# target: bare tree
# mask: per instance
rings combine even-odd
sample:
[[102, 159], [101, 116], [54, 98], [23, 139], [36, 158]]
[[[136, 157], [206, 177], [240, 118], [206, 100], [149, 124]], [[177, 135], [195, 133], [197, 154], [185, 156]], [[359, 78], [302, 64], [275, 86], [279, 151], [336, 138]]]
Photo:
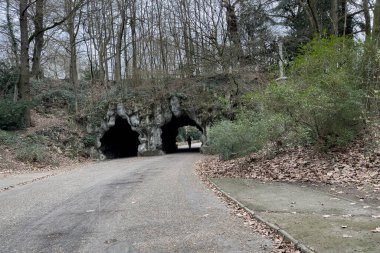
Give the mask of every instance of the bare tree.
[[45, 33], [44, 24], [44, 10], [45, 0], [36, 0], [35, 3], [35, 15], [33, 18], [34, 27], [35, 31], [34, 42], [33, 54], [32, 63], [32, 76], [36, 78], [36, 79], [40, 79], [43, 78], [43, 71], [41, 65], [41, 57], [44, 44], [44, 31]]
[[[20, 93], [20, 96], [24, 101], [29, 102], [31, 97], [30, 96], [30, 86], [29, 81], [30, 83], [29, 64], [29, 39], [28, 16], [28, 0], [20, 0], [19, 7], [20, 29], [20, 76], [18, 84], [18, 89]], [[27, 109], [25, 113], [25, 126], [29, 127], [31, 124], [31, 119], [30, 110]]]

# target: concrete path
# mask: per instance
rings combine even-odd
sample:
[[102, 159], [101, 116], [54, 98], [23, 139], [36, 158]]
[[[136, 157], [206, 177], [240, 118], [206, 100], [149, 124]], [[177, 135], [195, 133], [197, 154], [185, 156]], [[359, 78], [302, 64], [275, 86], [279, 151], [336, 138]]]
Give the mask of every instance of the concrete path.
[[380, 228], [380, 208], [368, 205], [363, 202], [355, 202], [340, 196], [334, 196], [327, 193], [304, 187], [282, 183], [263, 183], [256, 180], [242, 179], [214, 179], [212, 182], [229, 195], [241, 203], [256, 214], [268, 222], [276, 225], [287, 232], [297, 240], [318, 252], [344, 253], [353, 252], [380, 253], [380, 233], [375, 233], [371, 231]]
[[194, 174], [193, 165], [202, 156], [188, 153], [157, 157], [124, 159], [103, 162], [86, 166], [7, 190], [0, 193], [0, 252], [47, 252], [51, 253], [74, 252], [186, 252], [271, 252], [273, 248], [271, 241], [257, 234], [238, 217], [233, 215], [225, 204], [220, 201], [213, 192], [207, 189]]

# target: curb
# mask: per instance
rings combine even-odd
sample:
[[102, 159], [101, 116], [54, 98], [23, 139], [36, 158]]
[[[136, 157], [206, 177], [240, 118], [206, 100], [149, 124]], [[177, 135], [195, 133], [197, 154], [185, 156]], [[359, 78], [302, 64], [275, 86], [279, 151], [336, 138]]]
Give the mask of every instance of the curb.
[[303, 253], [316, 253], [316, 251], [311, 249], [297, 240], [286, 231], [282, 229], [278, 226], [274, 224], [267, 221], [260, 216], [258, 215], [236, 199], [223, 190], [218, 186], [214, 183], [212, 181], [208, 180], [213, 187], [214, 187], [226, 197], [237, 204], [238, 205], [251, 215], [252, 215], [252, 217], [261, 222], [265, 224], [282, 236], [288, 241], [289, 241], [294, 244], [296, 248], [297, 248]]

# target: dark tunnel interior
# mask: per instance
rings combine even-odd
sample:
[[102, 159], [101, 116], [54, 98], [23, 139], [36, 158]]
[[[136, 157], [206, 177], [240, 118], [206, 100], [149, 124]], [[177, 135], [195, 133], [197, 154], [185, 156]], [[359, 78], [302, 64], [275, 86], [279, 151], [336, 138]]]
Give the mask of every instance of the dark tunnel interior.
[[105, 156], [109, 159], [116, 158], [123, 158], [137, 156], [138, 152], [138, 146], [140, 143], [138, 138], [139, 134], [137, 132], [133, 131], [127, 120], [117, 116], [114, 126], [109, 129], [100, 140], [101, 144], [101, 148], [100, 149]]
[[[162, 129], [161, 140], [162, 138], [162, 148], [165, 153], [175, 153], [179, 151], [176, 142], [176, 138], [178, 134], [178, 130], [180, 127], [187, 126], [193, 126], [197, 127], [202, 133], [202, 129], [198, 124], [197, 126], [196, 122], [189, 117], [185, 115], [182, 116], [177, 118], [173, 116], [171, 121], [163, 126]], [[190, 151], [199, 151], [199, 147], [198, 149], [193, 149]]]

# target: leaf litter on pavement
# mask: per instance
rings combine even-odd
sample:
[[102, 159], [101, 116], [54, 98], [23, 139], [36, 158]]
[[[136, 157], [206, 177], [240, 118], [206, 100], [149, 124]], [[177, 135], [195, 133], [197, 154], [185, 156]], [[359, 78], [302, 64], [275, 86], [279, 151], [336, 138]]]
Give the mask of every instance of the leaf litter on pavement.
[[[269, 181], [277, 181], [293, 183], [304, 183], [332, 185], [330, 190], [338, 194], [344, 194], [348, 185], [360, 193], [357, 200], [361, 202], [369, 198], [380, 202], [380, 149], [374, 149], [369, 155], [365, 144], [366, 140], [357, 140], [353, 145], [346, 150], [338, 150], [321, 153], [314, 150], [302, 147], [298, 147], [286, 150], [278, 153], [274, 156], [269, 154], [264, 151], [250, 154], [248, 156], [227, 161], [220, 160], [218, 156], [209, 156], [198, 163], [197, 172], [203, 180], [212, 188], [211, 184], [207, 183], [209, 178], [238, 178], [257, 179], [264, 182]], [[292, 244], [286, 241], [274, 231], [265, 225], [257, 221], [229, 199], [222, 197], [228, 204], [234, 206], [234, 211], [243, 214], [243, 217], [252, 228], [264, 235], [271, 237], [275, 244], [275, 252], [299, 252], [297, 248]], [[370, 231], [376, 233], [380, 233], [380, 228], [376, 228]], [[343, 234], [344, 239], [353, 237], [348, 234]], [[213, 189], [219, 196], [222, 195], [217, 189]], [[325, 214], [323, 218], [328, 218], [332, 215]], [[347, 227], [344, 223], [340, 228], [344, 229]], [[380, 216], [375, 215], [371, 218], [379, 218]], [[349, 214], [342, 217], [352, 217]], [[370, 206], [363, 206], [364, 210]]]
[[294, 244], [288, 241], [284, 240], [284, 238], [275, 231], [265, 224], [260, 222], [254, 218], [251, 214], [247, 212], [236, 203], [228, 198], [224, 195], [209, 181], [207, 177], [199, 173], [199, 167], [197, 170], [198, 174], [203, 182], [222, 200], [229, 206], [230, 210], [232, 210], [232, 214], [244, 220], [244, 224], [250, 227], [257, 232], [263, 236], [271, 238], [273, 240], [274, 248], [273, 253], [302, 253], [295, 246]]

